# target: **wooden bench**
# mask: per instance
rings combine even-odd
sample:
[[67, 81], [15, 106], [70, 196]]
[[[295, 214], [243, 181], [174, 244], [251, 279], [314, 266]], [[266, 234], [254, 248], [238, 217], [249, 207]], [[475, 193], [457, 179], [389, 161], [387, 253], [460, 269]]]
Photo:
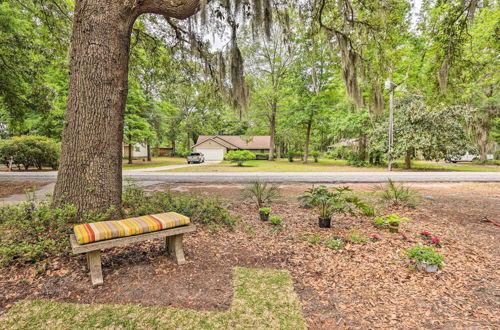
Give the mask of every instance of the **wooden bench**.
[[103, 249], [115, 247], [137, 242], [160, 238], [166, 238], [166, 249], [169, 254], [174, 257], [174, 260], [180, 265], [185, 263], [182, 241], [184, 233], [193, 232], [196, 228], [196, 226], [192, 224], [184, 226], [125, 237], [99, 241], [82, 245], [78, 243], [74, 234], [69, 235], [73, 254], [87, 253], [87, 263], [91, 278], [92, 284], [94, 286], [103, 285], [103, 280], [101, 264], [101, 250]]

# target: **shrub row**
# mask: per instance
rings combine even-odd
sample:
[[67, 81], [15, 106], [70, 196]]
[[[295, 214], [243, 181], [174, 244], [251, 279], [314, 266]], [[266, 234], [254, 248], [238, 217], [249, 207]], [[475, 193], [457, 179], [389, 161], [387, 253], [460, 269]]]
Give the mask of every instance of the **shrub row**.
[[5, 165], [9, 167], [9, 163], [12, 159], [12, 165], [17, 166], [20, 170], [22, 166], [26, 171], [31, 167], [36, 167], [40, 169], [45, 166], [49, 166], [56, 170], [59, 164], [60, 150], [60, 143], [57, 142], [49, 138], [40, 136], [20, 136], [9, 139], [0, 141], [0, 156]]
[[[20, 263], [32, 263], [43, 260], [51, 256], [69, 254], [69, 235], [72, 231], [77, 218], [80, 223], [103, 221], [110, 218], [110, 212], [103, 214], [97, 214], [90, 212], [78, 219], [76, 207], [69, 205], [58, 208], [50, 208], [50, 202], [48, 200], [38, 203], [27, 201], [17, 205], [0, 207], [0, 267]], [[237, 219], [231, 215], [224, 205], [221, 200], [186, 194], [178, 194], [169, 190], [162, 192], [146, 193], [136, 185], [128, 185], [123, 194], [123, 209], [124, 217], [130, 217], [173, 211], [189, 216], [193, 222], [232, 227], [236, 224]]]

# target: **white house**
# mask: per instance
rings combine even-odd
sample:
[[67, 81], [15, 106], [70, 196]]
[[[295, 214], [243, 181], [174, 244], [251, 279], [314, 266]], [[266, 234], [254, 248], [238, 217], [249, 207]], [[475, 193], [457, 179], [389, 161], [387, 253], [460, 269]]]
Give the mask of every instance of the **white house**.
[[[132, 146], [132, 157], [135, 158], [147, 157], [147, 146], [144, 144], [137, 143], [133, 145]], [[123, 150], [122, 148], [123, 154], [123, 158], [128, 158], [129, 152], [129, 145], [127, 144], [123, 144]]]

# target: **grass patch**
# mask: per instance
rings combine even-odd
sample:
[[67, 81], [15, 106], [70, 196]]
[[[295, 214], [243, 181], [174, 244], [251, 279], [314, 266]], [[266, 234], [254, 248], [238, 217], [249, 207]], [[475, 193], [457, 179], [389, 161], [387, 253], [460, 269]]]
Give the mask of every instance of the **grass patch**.
[[[317, 164], [312, 161], [304, 165], [300, 160], [289, 162], [285, 159], [280, 159], [275, 161], [259, 160], [246, 161], [244, 166], [237, 166], [230, 162], [224, 161], [218, 164], [210, 165], [199, 167], [189, 167], [160, 171], [158, 172], [352, 172], [375, 171], [387, 171], [386, 166], [373, 166], [361, 167], [349, 166], [346, 160], [320, 159]], [[411, 171], [472, 171], [483, 172], [500, 171], [500, 167], [495, 165], [479, 165], [468, 163], [457, 163], [457, 164], [441, 162], [417, 161], [413, 161]], [[397, 171], [406, 171], [404, 168], [404, 162], [398, 161], [393, 164]]]
[[131, 329], [156, 329], [160, 328], [169, 329], [242, 329], [259, 328], [282, 329], [306, 329], [306, 325], [302, 315], [298, 298], [293, 288], [293, 283], [288, 271], [276, 270], [265, 270], [242, 268], [236, 268], [234, 280], [234, 297], [231, 309], [227, 312], [203, 311], [196, 311], [165, 307], [146, 307], [134, 305], [89, 305], [35, 300], [19, 302], [7, 313], [0, 317], [0, 329], [9, 329], [55, 328], [60, 329], [124, 328]]
[[[275, 161], [259, 160], [254, 160], [245, 162], [245, 166], [237, 166], [229, 162], [225, 161], [218, 164], [199, 167], [190, 167], [168, 170], [164, 170], [170, 172], [339, 172], [350, 171], [355, 172], [368, 170], [366, 168], [350, 167], [345, 160], [320, 159], [316, 164], [312, 160], [308, 163], [304, 164], [300, 161], [289, 162], [285, 159], [280, 159]], [[370, 171], [382, 171], [385, 169], [379, 168], [370, 168]]]
[[186, 158], [174, 157], [159, 157], [157, 158], [152, 158], [152, 162], [144, 162], [140, 159], [134, 160], [134, 164], [127, 164], [128, 160], [124, 160], [122, 164], [123, 170], [127, 170], [147, 168], [151, 168], [163, 166], [176, 165], [182, 165], [187, 164]]

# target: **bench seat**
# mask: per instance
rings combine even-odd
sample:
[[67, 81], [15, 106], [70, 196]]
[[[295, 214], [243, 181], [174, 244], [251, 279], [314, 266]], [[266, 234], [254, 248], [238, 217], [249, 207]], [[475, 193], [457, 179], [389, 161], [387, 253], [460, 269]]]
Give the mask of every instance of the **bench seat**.
[[173, 228], [190, 224], [190, 218], [175, 212], [169, 212], [167, 213], [155, 214], [120, 220], [106, 221], [75, 225], [74, 232], [78, 244], [82, 245], [94, 242], [112, 239], [116, 238], [125, 237], [157, 231]]
[[[196, 230], [196, 226], [190, 223], [189, 218], [180, 214], [173, 212], [115, 221], [108, 221], [95, 223], [86, 225], [92, 225], [98, 224], [97, 226], [81, 227], [78, 230], [76, 227], [85, 225], [79, 225], [75, 226], [75, 234], [70, 235], [70, 241], [73, 254], [87, 253], [87, 263], [92, 283], [95, 286], [103, 284], [103, 280], [101, 262], [101, 250], [147, 240], [160, 238], [164, 238], [167, 253], [171, 255], [179, 265], [185, 263], [185, 260], [182, 243], [184, 233], [192, 232]], [[110, 231], [113, 225], [117, 228], [121, 225], [130, 227], [129, 231], [121, 230]], [[77, 235], [82, 233], [84, 230], [84, 234], [79, 239]]]

